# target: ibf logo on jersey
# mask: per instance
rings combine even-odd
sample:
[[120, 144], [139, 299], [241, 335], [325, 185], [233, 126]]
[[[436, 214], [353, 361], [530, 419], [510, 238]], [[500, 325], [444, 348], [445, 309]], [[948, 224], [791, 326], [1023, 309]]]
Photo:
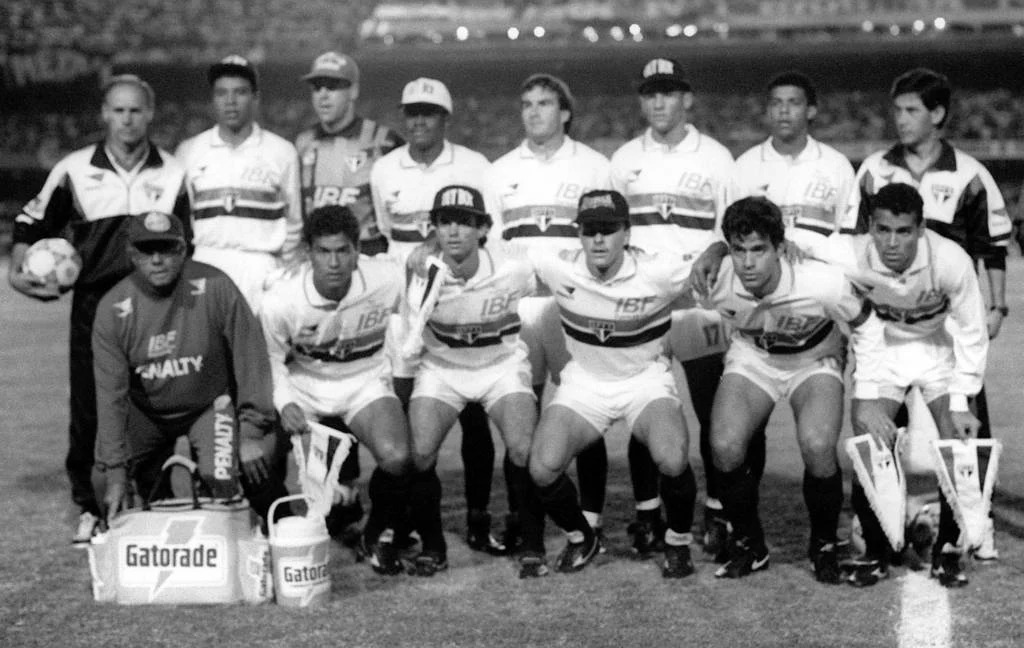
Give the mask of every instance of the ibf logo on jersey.
[[952, 198], [954, 194], [954, 190], [952, 187], [944, 185], [933, 185], [931, 188], [932, 195], [935, 201], [940, 204], [944, 204]]
[[456, 328], [456, 333], [459, 339], [464, 341], [468, 344], [472, 344], [476, 342], [484, 331], [481, 325], [461, 325]]
[[155, 601], [165, 587], [181, 588], [192, 587], [198, 588], [222, 586], [227, 584], [230, 564], [226, 539], [220, 535], [207, 535], [202, 533], [203, 517], [178, 516], [168, 520], [159, 532], [146, 535], [125, 536], [118, 540], [117, 554], [119, 563], [118, 578], [121, 587], [149, 588], [149, 602]]
[[710, 179], [699, 173], [692, 172], [688, 172], [681, 175], [677, 185], [681, 192], [690, 196], [698, 196], [704, 198], [712, 198], [714, 193], [713, 185]]
[[149, 358], [156, 358], [174, 354], [176, 350], [176, 343], [177, 333], [175, 329], [171, 331], [151, 336], [149, 340], [147, 354]]
[[535, 221], [541, 232], [546, 231], [553, 221], [555, 217], [556, 213], [553, 207], [536, 206], [531, 208], [531, 216]]
[[663, 219], [668, 221], [677, 203], [677, 199], [675, 195], [663, 193], [659, 194], [655, 194], [652, 198], [654, 206]]
[[610, 321], [602, 320], [588, 320], [588, 326], [600, 342], [604, 343], [615, 333], [615, 323]]
[[326, 186], [317, 186], [314, 191], [314, 207], [319, 207], [329, 205], [348, 205], [357, 201], [360, 194], [360, 187], [341, 187], [324, 185]]

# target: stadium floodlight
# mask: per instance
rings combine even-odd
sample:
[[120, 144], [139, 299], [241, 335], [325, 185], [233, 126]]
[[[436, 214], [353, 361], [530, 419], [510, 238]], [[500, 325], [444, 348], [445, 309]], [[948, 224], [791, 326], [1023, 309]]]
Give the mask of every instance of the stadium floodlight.
[[1015, 37], [1024, 37], [1024, 24], [1015, 24], [1012, 28], [1012, 32]]
[[945, 30], [947, 26], [947, 20], [943, 17], [936, 17], [933, 22], [934, 28], [940, 31]]
[[642, 30], [639, 24], [634, 23], [629, 26], [628, 30], [631, 35], [636, 36], [642, 34]]
[[583, 35], [585, 39], [589, 42], [594, 43], [599, 40], [599, 35], [596, 29], [592, 26], [588, 26], [583, 29]]
[[923, 32], [925, 28], [925, 23], [922, 19], [918, 19], [913, 22], [912, 26], [914, 34], [919, 34]]
[[680, 36], [683, 32], [683, 26], [677, 23], [670, 25], [665, 29], [666, 36], [674, 38]]
[[625, 33], [621, 26], [615, 25], [610, 30], [610, 34], [614, 40], [618, 41], [622, 41], [625, 37]]
[[713, 24], [713, 29], [719, 36], [723, 38], [727, 37], [730, 29], [728, 23], [724, 22], [717, 22]]
[[543, 38], [546, 33], [545, 27], [537, 25], [533, 30], [533, 35], [537, 38]]
[[466, 41], [469, 37], [469, 28], [460, 25], [456, 30], [456, 36], [457, 40], [462, 41]]
[[873, 22], [869, 20], [864, 20], [861, 25], [861, 30], [866, 33], [873, 32], [875, 27]]
[[894, 24], [889, 27], [889, 33], [894, 36], [898, 36], [901, 32], [899, 25]]
[[683, 29], [683, 35], [689, 38], [695, 36], [698, 32], [698, 27], [694, 24], [687, 24]]
[[520, 35], [520, 30], [516, 27], [511, 27], [507, 29], [507, 35], [510, 40], [517, 40]]

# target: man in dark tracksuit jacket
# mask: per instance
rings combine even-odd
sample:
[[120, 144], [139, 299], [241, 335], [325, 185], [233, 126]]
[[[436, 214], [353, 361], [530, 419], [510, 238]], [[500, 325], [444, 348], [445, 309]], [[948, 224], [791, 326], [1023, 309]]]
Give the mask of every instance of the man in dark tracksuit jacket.
[[141, 494], [147, 495], [159, 477], [161, 464], [173, 451], [177, 437], [188, 436], [203, 479], [214, 497], [228, 498], [239, 494], [239, 480], [255, 511], [265, 517], [272, 500], [287, 494], [273, 467], [277, 453], [270, 367], [261, 327], [241, 293], [228, 276], [212, 266], [187, 259], [182, 222], [172, 214], [154, 212], [130, 219], [128, 236], [134, 272], [114, 286], [100, 301], [93, 329], [93, 341], [98, 419], [94, 483], [111, 518], [128, 502], [128, 477], [135, 480]]

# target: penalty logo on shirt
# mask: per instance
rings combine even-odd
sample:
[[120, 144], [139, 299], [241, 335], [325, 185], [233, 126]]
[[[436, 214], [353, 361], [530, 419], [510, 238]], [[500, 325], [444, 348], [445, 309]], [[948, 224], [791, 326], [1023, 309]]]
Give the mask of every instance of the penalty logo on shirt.
[[[848, 439], [845, 444], [845, 449], [851, 461], [866, 498], [886, 537], [895, 551], [900, 551], [904, 544], [904, 533], [906, 510], [906, 488], [905, 477], [900, 463], [887, 446], [877, 442], [871, 434], [865, 434]], [[897, 447], [903, 438], [902, 427], [897, 440]]]
[[676, 204], [676, 196], [669, 194], [656, 194], [653, 198], [654, 205], [663, 220], [668, 221]]
[[998, 471], [998, 464], [1002, 446], [1001, 441], [989, 439], [971, 439], [966, 441], [954, 440], [933, 440], [932, 445], [934, 467], [942, 492], [949, 503], [961, 532], [959, 544], [970, 551], [980, 547], [987, 524], [991, 506], [991, 499]]

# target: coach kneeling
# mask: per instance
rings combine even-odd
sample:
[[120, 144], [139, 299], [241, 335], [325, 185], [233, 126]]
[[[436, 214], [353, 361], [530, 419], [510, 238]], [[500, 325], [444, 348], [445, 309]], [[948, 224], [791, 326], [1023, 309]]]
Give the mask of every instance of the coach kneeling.
[[[130, 257], [135, 271], [112, 288], [100, 301], [93, 330], [94, 368], [99, 419], [93, 479], [108, 521], [130, 504], [129, 477], [135, 481], [140, 495], [148, 496], [179, 436], [188, 436], [204, 482], [217, 499], [238, 495], [241, 486], [255, 511], [265, 518], [272, 500], [287, 494], [280, 476], [273, 469], [277, 455], [273, 421], [271, 374], [261, 327], [233, 281], [217, 268], [186, 258], [187, 246], [181, 221], [175, 215], [153, 212], [132, 219], [128, 231]], [[166, 483], [157, 495], [170, 495]]]

